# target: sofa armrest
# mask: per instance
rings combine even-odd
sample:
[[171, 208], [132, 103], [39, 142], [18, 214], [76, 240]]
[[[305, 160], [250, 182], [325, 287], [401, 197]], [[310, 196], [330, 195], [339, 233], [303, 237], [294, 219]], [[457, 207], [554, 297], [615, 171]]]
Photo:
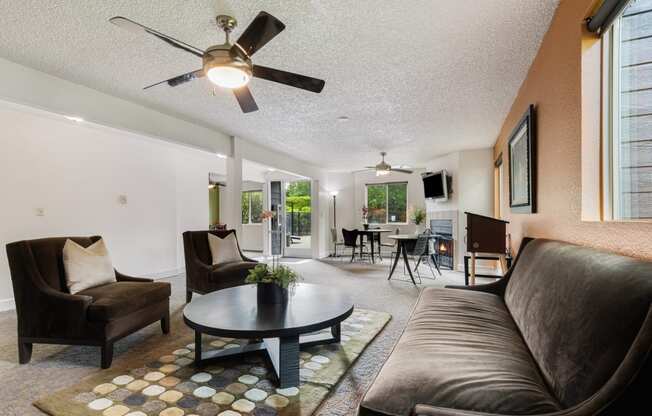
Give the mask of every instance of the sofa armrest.
[[417, 404], [414, 409], [413, 414], [416, 416], [501, 416], [503, 415], [484, 413], [479, 412], [464, 410], [454, 409], [431, 406], [432, 405]]
[[139, 278], [126, 275], [125, 275], [121, 273], [116, 270], [115, 272], [116, 276], [116, 280], [119, 282], [141, 282], [145, 283], [148, 282], [152, 282], [155, 280], [148, 278]]
[[444, 288], [465, 290], [476, 291], [493, 294], [499, 296], [504, 296], [508, 279], [503, 278], [498, 281], [486, 284], [480, 285], [469, 286], [457, 285], [448, 285]]

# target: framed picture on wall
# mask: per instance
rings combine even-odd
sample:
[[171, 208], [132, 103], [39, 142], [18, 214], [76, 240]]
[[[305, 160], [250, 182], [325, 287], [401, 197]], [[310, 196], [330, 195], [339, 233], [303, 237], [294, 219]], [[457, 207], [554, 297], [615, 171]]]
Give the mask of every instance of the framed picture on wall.
[[515, 213], [536, 213], [536, 138], [535, 107], [531, 104], [510, 135], [508, 143], [509, 165], [509, 203], [511, 211]]

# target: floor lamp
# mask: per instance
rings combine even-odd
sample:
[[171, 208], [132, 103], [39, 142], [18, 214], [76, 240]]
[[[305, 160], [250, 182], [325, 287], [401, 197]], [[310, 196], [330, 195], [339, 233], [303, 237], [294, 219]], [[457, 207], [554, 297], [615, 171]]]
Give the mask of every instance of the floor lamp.
[[335, 238], [333, 242], [334, 246], [334, 256], [332, 257], [337, 257], [337, 232], [336, 211], [336, 197], [338, 193], [338, 191], [333, 191], [329, 193], [333, 198], [333, 229], [335, 230], [335, 234], [334, 236]]

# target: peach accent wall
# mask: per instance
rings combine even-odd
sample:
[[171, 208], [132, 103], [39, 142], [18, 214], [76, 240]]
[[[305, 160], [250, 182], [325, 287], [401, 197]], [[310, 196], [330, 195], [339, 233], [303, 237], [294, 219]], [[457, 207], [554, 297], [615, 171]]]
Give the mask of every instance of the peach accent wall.
[[[582, 197], [581, 192], [581, 135], [582, 131], [581, 102], [581, 61], [582, 21], [590, 12], [595, 0], [562, 0], [538, 53], [503, 125], [494, 148], [494, 156], [503, 153], [504, 162], [508, 163], [507, 140], [513, 128], [530, 104], [537, 106], [537, 153], [538, 185], [536, 214], [516, 214], [510, 212], [507, 191], [502, 202], [503, 217], [510, 221], [509, 230], [512, 236], [512, 249], [516, 251], [523, 236], [556, 239], [600, 248], [633, 256], [652, 259], [652, 222], [586, 222], [581, 220]], [[508, 168], [504, 176], [503, 186], [508, 190]]]

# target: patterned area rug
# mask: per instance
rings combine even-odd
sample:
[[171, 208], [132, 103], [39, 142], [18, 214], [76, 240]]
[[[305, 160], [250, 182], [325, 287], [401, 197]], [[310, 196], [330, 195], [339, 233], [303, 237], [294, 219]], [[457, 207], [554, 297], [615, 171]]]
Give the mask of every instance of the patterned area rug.
[[[310, 347], [301, 351], [300, 370], [301, 385], [297, 388], [275, 389], [273, 370], [262, 352], [238, 359], [225, 360], [217, 364], [197, 369], [192, 365], [194, 356], [192, 336], [187, 335], [179, 340], [178, 348], [155, 356], [143, 356], [140, 367], [104, 370], [87, 378], [78, 384], [37, 401], [34, 405], [51, 416], [191, 416], [235, 416], [242, 415], [265, 416], [307, 416], [312, 414], [365, 348], [390, 320], [390, 314], [366, 310], [355, 310], [351, 317], [342, 323], [342, 343]], [[240, 346], [248, 341], [234, 339], [204, 336], [203, 351], [226, 349]]]

